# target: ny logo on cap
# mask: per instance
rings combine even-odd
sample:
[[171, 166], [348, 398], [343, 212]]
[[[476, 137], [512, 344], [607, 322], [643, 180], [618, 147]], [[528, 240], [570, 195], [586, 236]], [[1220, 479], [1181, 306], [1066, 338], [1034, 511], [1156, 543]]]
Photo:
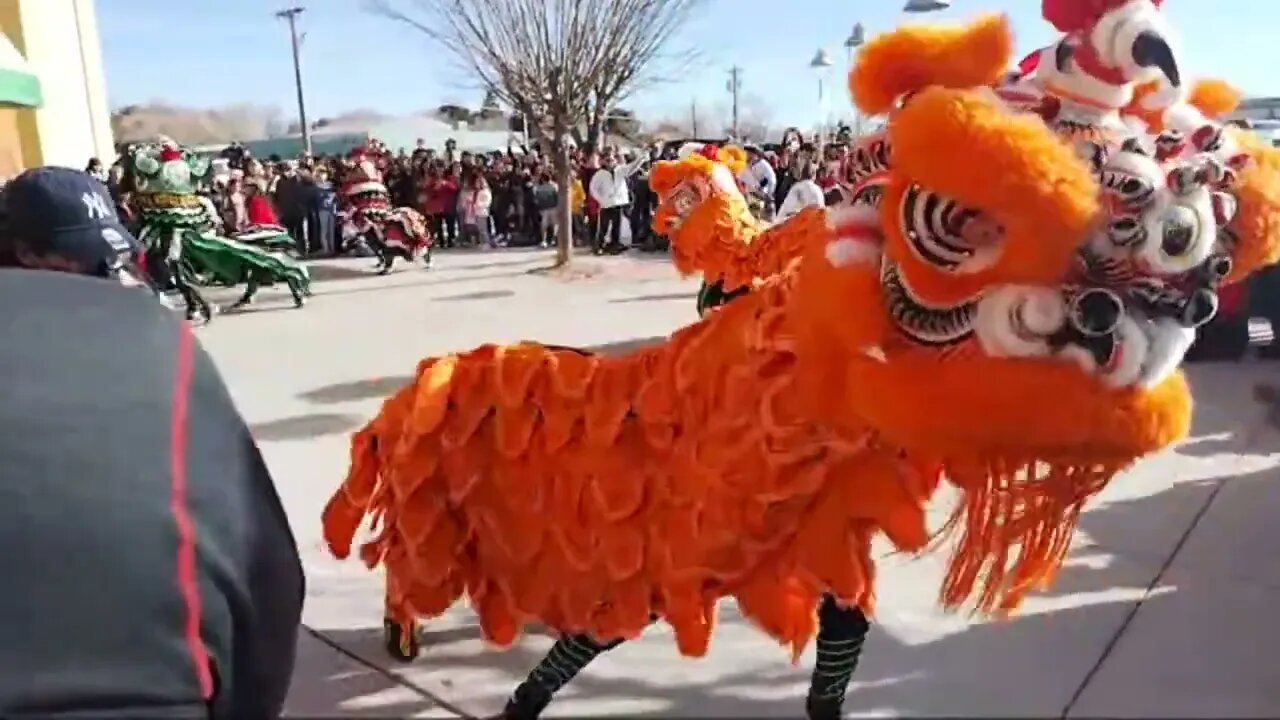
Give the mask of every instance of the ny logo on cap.
[[105, 198], [99, 193], [86, 192], [82, 196], [82, 201], [86, 207], [90, 220], [104, 220], [112, 216], [112, 211]]

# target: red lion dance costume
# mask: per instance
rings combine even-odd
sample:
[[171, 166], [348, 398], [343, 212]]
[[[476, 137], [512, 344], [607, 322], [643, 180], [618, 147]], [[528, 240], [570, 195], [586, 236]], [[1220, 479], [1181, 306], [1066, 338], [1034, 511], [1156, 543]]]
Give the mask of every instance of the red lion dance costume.
[[344, 244], [364, 241], [378, 258], [380, 275], [390, 273], [397, 257], [412, 262], [422, 255], [426, 267], [430, 267], [432, 239], [424, 217], [416, 210], [406, 207], [392, 207], [390, 196], [383, 180], [382, 168], [385, 164], [384, 150], [374, 140], [368, 147], [356, 148], [350, 156], [354, 164], [341, 186], [341, 225]]
[[[929, 548], [925, 509], [940, 481], [959, 489], [941, 603], [1004, 614], [1054, 578], [1085, 502], [1132, 463], [1186, 436], [1191, 420], [1191, 392], [1178, 367], [1198, 325], [1213, 315], [1219, 284], [1236, 280], [1280, 256], [1280, 153], [1212, 121], [1180, 91], [1141, 109], [1154, 124], [1139, 122], [1131, 102], [1154, 68], [1171, 88], [1182, 83], [1162, 51], [1158, 7], [1149, 0], [1096, 3], [1087, 23], [1067, 30], [1068, 58], [1050, 73], [1019, 73], [1027, 105], [1004, 100], [1013, 40], [1005, 19], [991, 16], [964, 27], [907, 27], [864, 46], [849, 82], [861, 110], [890, 117], [883, 135], [864, 140], [867, 162], [852, 211], [809, 210], [767, 229], [754, 219], [725, 164], [700, 154], [655, 166], [650, 181], [662, 200], [654, 225], [671, 236], [678, 268], [752, 289], [654, 346], [615, 358], [534, 344], [494, 345], [420, 362], [415, 381], [394, 395], [353, 441], [351, 471], [324, 511], [325, 535], [335, 555], [346, 558], [361, 522], [372, 515], [377, 534], [358, 551], [365, 563], [387, 569], [386, 603], [394, 651], [411, 658], [415, 618], [436, 616], [467, 595], [489, 641], [509, 646], [527, 623], [540, 621], [565, 635], [511, 698], [506, 717], [536, 718], [557, 690], [598, 653], [637, 635], [656, 617], [672, 626], [681, 653], [700, 657], [712, 640], [718, 601], [731, 596], [745, 617], [797, 655], [816, 632], [820, 652], [807, 707], [810, 717], [837, 718], [875, 599], [871, 539], [880, 534], [903, 552]], [[1081, 85], [1123, 87], [1068, 128], [1046, 106], [1076, 109], [1068, 87], [1046, 81], [1076, 72], [1083, 42], [1110, 38], [1084, 66], [1119, 70]]]

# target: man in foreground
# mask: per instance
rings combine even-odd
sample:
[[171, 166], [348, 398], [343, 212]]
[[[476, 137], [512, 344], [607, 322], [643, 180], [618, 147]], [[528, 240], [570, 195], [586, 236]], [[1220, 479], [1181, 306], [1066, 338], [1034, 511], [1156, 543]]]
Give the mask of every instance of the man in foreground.
[[[292, 534], [267, 469], [211, 360], [184, 325], [148, 293], [126, 288], [95, 271], [115, 256], [101, 234], [105, 223], [89, 199], [82, 222], [22, 228], [22, 243], [13, 244], [15, 218], [38, 218], [19, 196], [9, 196], [9, 223], [0, 230], [0, 247], [27, 267], [0, 268], [0, 368], [6, 388], [0, 407], [0, 521], [0, 573], [7, 585], [0, 605], [0, 716], [259, 719], [279, 716], [291, 676], [305, 583]], [[72, 204], [50, 202], [46, 216], [55, 219]]]

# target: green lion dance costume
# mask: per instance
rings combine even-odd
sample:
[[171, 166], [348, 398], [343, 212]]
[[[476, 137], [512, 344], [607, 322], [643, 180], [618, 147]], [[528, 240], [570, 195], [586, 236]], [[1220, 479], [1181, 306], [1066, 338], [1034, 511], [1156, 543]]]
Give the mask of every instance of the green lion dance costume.
[[284, 283], [289, 289], [297, 307], [302, 307], [310, 291], [310, 277], [306, 267], [283, 253], [264, 249], [279, 246], [281, 237], [265, 237], [262, 228], [234, 239], [217, 234], [216, 216], [207, 200], [196, 194], [197, 185], [209, 173], [210, 163], [189, 153], [165, 138], [158, 147], [143, 147], [132, 155], [132, 167], [136, 189], [135, 202], [140, 218], [139, 240], [147, 250], [148, 270], [162, 287], [171, 279], [186, 303], [188, 319], [212, 319], [212, 308], [196, 288], [196, 284], [246, 285], [245, 291], [232, 310], [251, 303], [260, 286]]

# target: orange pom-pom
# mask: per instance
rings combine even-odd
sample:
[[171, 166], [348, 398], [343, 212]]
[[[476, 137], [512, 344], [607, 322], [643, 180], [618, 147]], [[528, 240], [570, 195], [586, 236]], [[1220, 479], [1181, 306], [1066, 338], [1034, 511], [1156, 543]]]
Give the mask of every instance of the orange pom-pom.
[[999, 15], [985, 15], [969, 25], [958, 27], [928, 26], [908, 26], [872, 39], [862, 50], [849, 78], [850, 90], [856, 105], [866, 114], [881, 114], [891, 109], [900, 97], [934, 85], [952, 88], [962, 88], [992, 85], [1005, 75], [1012, 55], [1013, 39], [1008, 19]]
[[1235, 111], [1242, 100], [1241, 92], [1222, 80], [1201, 80], [1194, 85], [1187, 100], [1187, 102], [1209, 118], [1219, 118]]

